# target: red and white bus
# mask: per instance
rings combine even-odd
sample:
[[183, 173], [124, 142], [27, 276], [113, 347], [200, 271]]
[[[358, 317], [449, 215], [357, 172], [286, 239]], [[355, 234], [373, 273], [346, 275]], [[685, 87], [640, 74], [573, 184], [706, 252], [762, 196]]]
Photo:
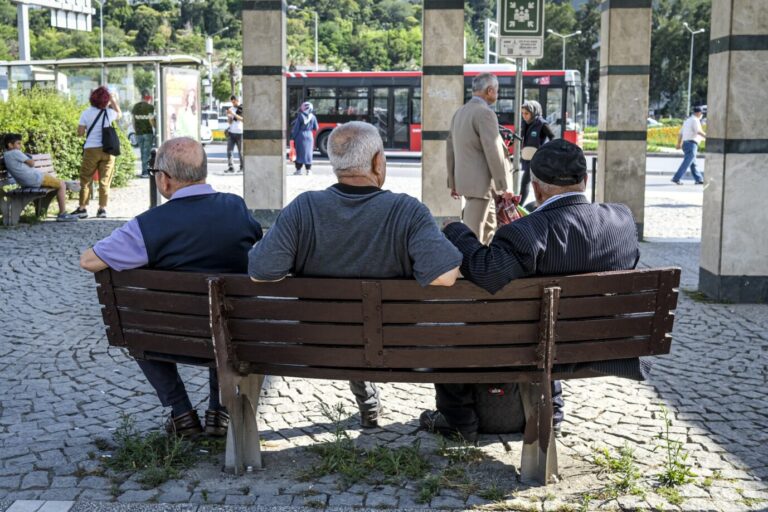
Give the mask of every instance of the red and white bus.
[[[303, 101], [309, 101], [313, 103], [319, 126], [316, 136], [316, 147], [323, 155], [327, 155], [327, 138], [333, 128], [339, 124], [355, 120], [368, 122], [377, 126], [387, 150], [421, 151], [421, 71], [385, 72], [287, 72], [287, 83], [289, 127]], [[523, 100], [536, 100], [542, 105], [543, 113], [555, 134], [580, 145], [584, 126], [583, 95], [580, 73], [574, 70], [558, 71], [531, 70], [523, 72]], [[487, 71], [493, 72], [499, 79], [500, 87], [498, 100], [494, 107], [501, 125], [514, 130], [515, 80], [514, 65], [466, 65], [465, 70], [465, 101], [471, 97], [471, 82], [474, 76]], [[566, 127], [563, 133], [563, 118]]]

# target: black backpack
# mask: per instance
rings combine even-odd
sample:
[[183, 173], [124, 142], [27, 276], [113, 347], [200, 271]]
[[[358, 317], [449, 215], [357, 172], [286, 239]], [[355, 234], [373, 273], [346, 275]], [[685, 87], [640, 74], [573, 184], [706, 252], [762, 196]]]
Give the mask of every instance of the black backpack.
[[517, 383], [508, 383], [504, 384], [476, 384], [473, 391], [475, 400], [475, 410], [479, 420], [479, 432], [489, 434], [503, 434], [523, 432], [525, 427], [525, 417], [519, 388]]

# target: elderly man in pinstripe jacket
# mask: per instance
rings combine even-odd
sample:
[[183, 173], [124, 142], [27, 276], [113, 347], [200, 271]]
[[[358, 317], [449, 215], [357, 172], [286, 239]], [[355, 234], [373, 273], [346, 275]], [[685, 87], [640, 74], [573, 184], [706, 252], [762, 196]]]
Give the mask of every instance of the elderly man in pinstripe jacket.
[[[554, 275], [630, 269], [635, 267], [640, 256], [634, 217], [625, 205], [590, 203], [583, 194], [587, 183], [586, 162], [581, 148], [562, 139], [558, 139], [541, 147], [531, 161], [532, 185], [539, 207], [534, 213], [500, 228], [488, 246], [481, 244], [469, 227], [457, 222], [448, 223], [443, 233], [464, 254], [461, 269], [463, 276], [491, 293], [497, 292], [514, 279], [536, 275]], [[471, 385], [436, 385], [437, 411], [425, 411], [420, 417], [422, 428], [445, 434], [459, 434], [471, 442], [477, 435], [478, 419], [474, 410]], [[563, 415], [562, 391], [557, 380], [553, 385], [553, 395], [555, 432], [559, 433]]]

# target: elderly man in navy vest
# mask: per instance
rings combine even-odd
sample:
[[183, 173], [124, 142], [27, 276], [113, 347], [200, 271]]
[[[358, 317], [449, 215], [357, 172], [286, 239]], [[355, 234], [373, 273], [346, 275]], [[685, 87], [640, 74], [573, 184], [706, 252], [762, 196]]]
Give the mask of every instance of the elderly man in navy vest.
[[[167, 141], [158, 150], [155, 165], [149, 172], [154, 178], [159, 192], [169, 201], [134, 218], [82, 254], [80, 260], [81, 267], [94, 273], [109, 267], [118, 271], [143, 267], [155, 269], [218, 273], [243, 273], [247, 271], [248, 251], [263, 236], [261, 227], [250, 214], [242, 198], [233, 194], [219, 193], [206, 183], [207, 171], [207, 159], [202, 145], [193, 139], [182, 137]], [[203, 431], [199, 416], [193, 407], [174, 363], [144, 360], [136, 361], [156, 391], [163, 406], [173, 408], [165, 429], [180, 436], [195, 435]], [[229, 422], [229, 417], [220, 404], [216, 369], [210, 369], [210, 390], [209, 407], [205, 414], [205, 432], [211, 435], [224, 436]]]
[[[542, 146], [531, 159], [532, 185], [539, 207], [533, 213], [500, 228], [488, 246], [481, 244], [469, 227], [455, 221], [444, 228], [444, 234], [463, 254], [461, 270], [464, 277], [491, 293], [496, 293], [512, 280], [533, 275], [556, 275], [632, 269], [638, 263], [639, 251], [635, 222], [631, 212], [625, 205], [590, 203], [584, 195], [587, 181], [586, 161], [581, 148], [562, 139], [557, 139]], [[471, 385], [455, 384], [435, 384], [437, 411], [425, 411], [420, 418], [421, 427], [446, 435], [459, 435], [473, 442], [477, 436], [478, 418], [474, 410]], [[563, 404], [559, 382], [555, 381], [553, 388], [554, 421], [555, 433], [559, 435]]]
[[[328, 140], [329, 159], [339, 182], [325, 190], [305, 192], [284, 208], [274, 225], [249, 254], [249, 274], [254, 281], [277, 281], [290, 274], [319, 277], [380, 278], [413, 277], [422, 286], [452, 286], [457, 278], [462, 255], [440, 232], [427, 207], [411, 196], [382, 189], [386, 175], [386, 163], [382, 140], [375, 126], [362, 122], [349, 122], [334, 129]], [[381, 410], [378, 388], [371, 382], [351, 381], [350, 385], [360, 411], [362, 428], [377, 428]]]

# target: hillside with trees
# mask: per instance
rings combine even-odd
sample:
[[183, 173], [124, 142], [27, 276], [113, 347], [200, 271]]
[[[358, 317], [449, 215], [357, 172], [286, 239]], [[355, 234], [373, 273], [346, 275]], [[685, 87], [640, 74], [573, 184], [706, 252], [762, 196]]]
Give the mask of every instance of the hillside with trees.
[[[314, 11], [319, 15], [319, 61], [321, 69], [380, 70], [419, 69], [421, 58], [421, 0], [296, 0], [290, 3], [298, 8], [288, 10], [288, 52], [286, 66], [291, 63], [301, 69], [310, 69], [314, 61]], [[224, 100], [240, 78], [242, 35], [240, 0], [162, 0], [131, 4], [126, 0], [106, 0], [104, 4], [104, 34], [105, 56], [115, 56], [184, 53], [205, 57], [205, 36], [213, 35], [215, 52], [214, 95]], [[690, 36], [682, 22], [696, 28], [709, 28], [710, 0], [654, 0], [650, 104], [658, 106], [660, 113], [679, 114], [684, 108], [688, 74]], [[596, 104], [599, 75], [598, 50], [593, 48], [600, 38], [600, 0], [578, 0], [576, 10], [570, 1], [548, 0], [545, 25], [560, 34], [582, 30], [582, 35], [569, 39], [567, 47], [567, 67], [583, 71], [589, 59], [592, 104]], [[86, 57], [99, 57], [99, 31], [79, 32], [51, 28], [47, 9], [35, 9], [30, 11], [31, 49], [35, 59]], [[495, 0], [467, 0], [465, 6], [466, 62], [483, 62], [484, 19], [495, 17]], [[8, 0], [0, 0], [0, 60], [17, 58], [16, 7]], [[694, 62], [693, 103], [706, 103], [708, 32], [697, 36]], [[529, 64], [529, 68], [559, 69], [561, 65], [561, 41], [550, 36], [545, 42], [545, 57]], [[93, 25], [98, 28], [98, 9]]]

